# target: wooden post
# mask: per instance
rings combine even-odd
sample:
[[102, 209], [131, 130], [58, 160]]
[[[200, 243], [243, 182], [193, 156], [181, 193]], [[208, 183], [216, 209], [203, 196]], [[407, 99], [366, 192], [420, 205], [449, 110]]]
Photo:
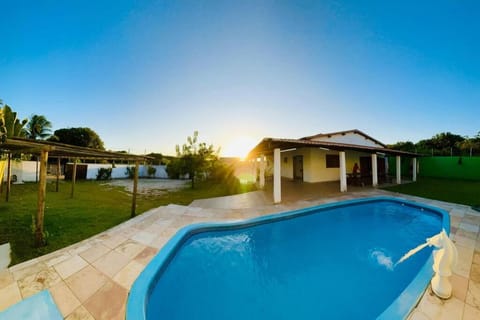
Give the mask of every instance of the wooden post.
[[8, 155], [7, 169], [7, 173], [6, 190], [6, 202], [10, 201], [9, 200], [10, 191], [11, 187], [11, 158], [12, 156], [10, 152]]
[[72, 178], [71, 193], [71, 198], [75, 197], [74, 196], [74, 191], [76, 180], [76, 175], [77, 163], [77, 159], [74, 159], [72, 174]]
[[37, 211], [35, 222], [35, 247], [39, 247], [45, 245], [44, 230], [44, 215], [45, 207], [46, 185], [47, 168], [48, 154], [48, 150], [41, 150], [40, 166], [39, 183], [38, 188]]
[[38, 169], [39, 163], [39, 158], [37, 154], [36, 159], [36, 178], [35, 182], [38, 183], [38, 177], [39, 173], [38, 171], [39, 167]]
[[134, 217], [136, 214], [136, 201], [138, 184], [139, 168], [139, 164], [138, 160], [136, 161], [135, 162], [135, 168], [133, 185], [132, 198], [131, 217]]
[[57, 164], [56, 181], [56, 192], [59, 192], [59, 182], [61, 166], [61, 159], [59, 158], [57, 158]]

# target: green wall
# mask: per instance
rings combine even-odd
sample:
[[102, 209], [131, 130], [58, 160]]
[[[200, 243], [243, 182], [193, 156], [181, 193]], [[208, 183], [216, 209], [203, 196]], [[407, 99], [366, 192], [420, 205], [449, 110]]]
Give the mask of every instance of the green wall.
[[[434, 157], [418, 157], [416, 162], [419, 162], [419, 171], [417, 175], [420, 177], [426, 177], [447, 178], [473, 180], [480, 180], [480, 157], [461, 157], [461, 164], [459, 164], [459, 156], [438, 156]], [[411, 168], [411, 158], [403, 157], [401, 159], [401, 168], [402, 176], [412, 177]], [[389, 175], [395, 177], [396, 173], [396, 161], [394, 156], [388, 157], [389, 165]]]
[[456, 156], [452, 157], [445, 156], [447, 157], [424, 157], [418, 158], [420, 162], [419, 176], [431, 177], [476, 180], [480, 180], [480, 157], [461, 157], [461, 165], [459, 162], [460, 157]]
[[[401, 175], [403, 176], [410, 177], [411, 180], [412, 175], [411, 166], [412, 162], [412, 158], [402, 157], [401, 158]], [[388, 170], [388, 174], [393, 177], [396, 177], [396, 157], [394, 156], [389, 156], [388, 159], [389, 168]], [[418, 161], [419, 157], [418, 159], [417, 157], [417, 163]]]

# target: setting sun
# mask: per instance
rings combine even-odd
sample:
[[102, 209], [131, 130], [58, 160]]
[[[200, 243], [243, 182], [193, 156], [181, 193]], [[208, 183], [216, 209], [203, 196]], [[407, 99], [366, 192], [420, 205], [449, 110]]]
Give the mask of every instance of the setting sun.
[[255, 146], [258, 141], [251, 137], [247, 136], [238, 136], [230, 140], [221, 153], [223, 157], [238, 157], [242, 159], [246, 157], [249, 151]]

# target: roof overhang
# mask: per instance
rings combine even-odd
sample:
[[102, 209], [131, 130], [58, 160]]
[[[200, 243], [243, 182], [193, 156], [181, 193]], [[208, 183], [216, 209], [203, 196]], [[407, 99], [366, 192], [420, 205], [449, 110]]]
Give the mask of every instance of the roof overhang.
[[15, 138], [6, 138], [2, 135], [0, 142], [0, 152], [7, 153], [20, 153], [37, 154], [43, 151], [49, 151], [49, 157], [58, 158], [72, 158], [87, 159], [110, 160], [131, 160], [142, 161], [152, 159], [151, 157], [118, 152], [107, 151], [90, 148], [76, 146], [53, 142], [47, 141], [42, 141], [13, 137]]
[[261, 154], [268, 155], [272, 153], [274, 149], [278, 148], [281, 150], [285, 150], [295, 148], [322, 148], [337, 151], [349, 151], [347, 150], [370, 153], [378, 153], [388, 155], [395, 155], [411, 157], [418, 157], [419, 155], [415, 153], [408, 152], [378, 147], [374, 147], [358, 145], [339, 143], [319, 141], [291, 139], [273, 138], [265, 138], [250, 151], [247, 158], [254, 158]]

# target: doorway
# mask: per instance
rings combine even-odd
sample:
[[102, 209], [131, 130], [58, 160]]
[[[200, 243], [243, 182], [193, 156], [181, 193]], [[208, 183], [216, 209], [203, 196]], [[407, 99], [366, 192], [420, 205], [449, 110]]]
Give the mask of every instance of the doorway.
[[301, 155], [296, 155], [298, 156], [293, 156], [293, 176], [294, 180], [299, 180], [303, 181], [303, 156]]

